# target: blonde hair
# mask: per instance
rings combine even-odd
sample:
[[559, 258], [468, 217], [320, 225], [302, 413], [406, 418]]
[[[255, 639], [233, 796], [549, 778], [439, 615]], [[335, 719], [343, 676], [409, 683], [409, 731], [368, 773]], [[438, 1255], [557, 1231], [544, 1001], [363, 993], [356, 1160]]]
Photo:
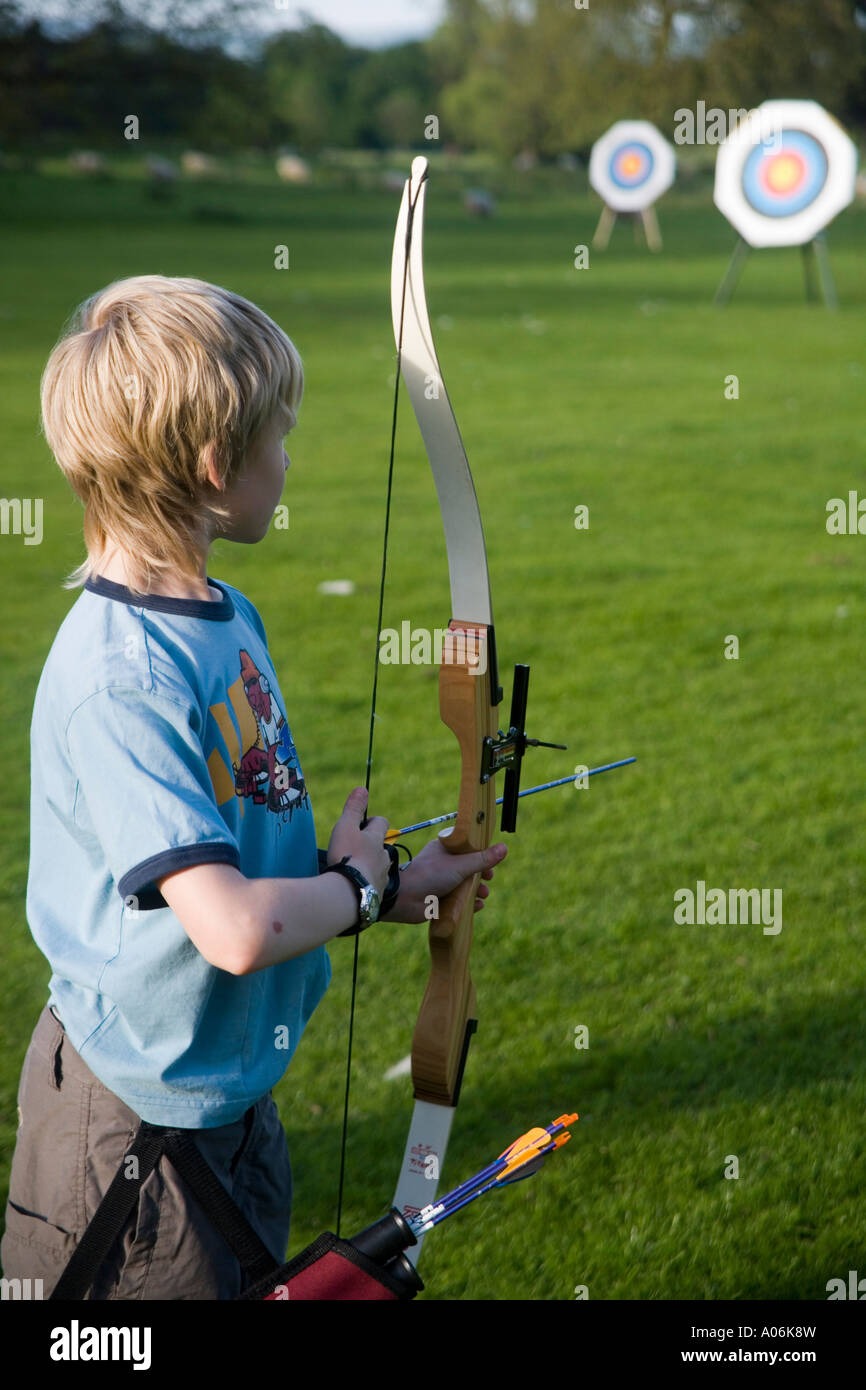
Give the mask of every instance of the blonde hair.
[[60, 468], [84, 506], [84, 538], [89, 557], [67, 578], [66, 587], [81, 585], [95, 570], [96, 559], [111, 541], [126, 552], [130, 586], [144, 593], [160, 571], [193, 572], [195, 556], [230, 515], [207, 477], [208, 458], [214, 459], [221, 479], [227, 487], [240, 472], [251, 441], [282, 404], [288, 413], [287, 429], [294, 424], [303, 389], [303, 368], [295, 347], [281, 329], [255, 305], [228, 290], [198, 280], [153, 275], [117, 281], [81, 304], [47, 362], [41, 385], [42, 429]]

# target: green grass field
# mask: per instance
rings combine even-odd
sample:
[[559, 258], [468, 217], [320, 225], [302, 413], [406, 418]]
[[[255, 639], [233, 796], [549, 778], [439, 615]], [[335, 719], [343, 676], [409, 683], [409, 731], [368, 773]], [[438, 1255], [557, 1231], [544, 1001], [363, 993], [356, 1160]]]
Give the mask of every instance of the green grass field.
[[[474, 223], [433, 167], [425, 242], [428, 298], [444, 374], [471, 461], [485, 522], [503, 676], [516, 660], [531, 663], [530, 733], [570, 744], [568, 753], [530, 752], [525, 786], [633, 753], [638, 765], [524, 802], [508, 860], [477, 923], [473, 962], [481, 1015], [443, 1177], [452, 1186], [528, 1127], [579, 1110], [573, 1141], [533, 1181], [487, 1197], [428, 1238], [421, 1267], [430, 1299], [567, 1300], [584, 1284], [591, 1299], [825, 1299], [827, 1280], [866, 1269], [863, 1132], [865, 1096], [862, 721], [865, 538], [826, 534], [826, 501], [863, 487], [863, 404], [866, 385], [866, 209], [848, 210], [829, 231], [841, 311], [805, 304], [798, 251], [755, 252], [729, 309], [711, 306], [736, 236], [702, 191], [669, 196], [659, 207], [665, 251], [650, 256], [620, 223], [608, 252], [575, 271], [574, 246], [591, 241], [597, 202], [565, 187], [506, 195], [494, 220]], [[79, 511], [38, 433], [38, 380], [45, 360], [72, 306], [108, 281], [136, 273], [191, 275], [222, 283], [259, 302], [294, 338], [305, 360], [307, 390], [285, 495], [292, 523], [252, 550], [220, 543], [209, 572], [243, 588], [262, 612], [324, 843], [349, 789], [363, 780], [394, 363], [388, 290], [396, 194], [233, 184], [182, 187], [165, 203], [148, 199], [140, 183], [5, 172], [0, 177], [1, 494], [45, 498], [44, 543], [2, 536], [3, 755], [0, 1012], [3, 1196], [14, 1144], [17, 1076], [50, 974], [25, 925], [29, 717], [37, 679], [54, 634], [73, 599], [59, 584], [82, 556]], [[389, 1206], [411, 1111], [410, 1082], [384, 1076], [407, 1052], [427, 972], [424, 928], [381, 926], [363, 937], [345, 1231], [368, 1224]], [[352, 944], [334, 943], [335, 980], [276, 1095], [289, 1137], [296, 1182], [291, 1252], [334, 1223]], [[459, 783], [456, 744], [439, 721], [434, 670], [383, 667], [373, 803], [396, 825], [453, 808]], [[408, 401], [402, 402], [386, 625], [444, 626], [450, 616], [444, 546], [432, 480]], [[674, 893], [701, 880], [713, 887], [782, 889], [784, 927], [675, 925]], [[322, 596], [320, 582], [352, 579], [352, 597]], [[290, 270], [273, 269], [276, 245], [289, 246]], [[589, 506], [589, 530], [574, 529], [574, 508]], [[739, 660], [724, 659], [727, 636], [739, 638]], [[724, 398], [728, 375], [739, 377], [739, 400]], [[589, 1049], [574, 1048], [578, 1025], [589, 1028]]]

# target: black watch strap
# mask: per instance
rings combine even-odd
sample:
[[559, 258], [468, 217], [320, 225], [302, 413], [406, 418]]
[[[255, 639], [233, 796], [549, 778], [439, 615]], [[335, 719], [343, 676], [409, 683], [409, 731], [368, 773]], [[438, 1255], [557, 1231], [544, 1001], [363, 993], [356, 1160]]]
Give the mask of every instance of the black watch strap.
[[[359, 934], [373, 923], [369, 921], [361, 922], [361, 906], [363, 899], [363, 890], [373, 887], [360, 871], [349, 864], [349, 856], [345, 856], [342, 860], [334, 864], [327, 864], [322, 868], [320, 859], [320, 873], [334, 872], [339, 874], [350, 882], [357, 891], [359, 908], [358, 919], [354, 925], [339, 933], [338, 936], [351, 936]], [[381, 913], [381, 899], [379, 909], [376, 921]]]
[[[392, 909], [396, 902], [400, 891], [400, 875], [399, 854], [397, 848], [393, 845], [386, 845], [391, 863], [389, 874], [385, 890], [380, 900], [379, 920]], [[327, 851], [323, 849], [317, 849], [318, 861], [320, 874], [338, 867], [329, 865], [327, 858]], [[359, 925], [347, 929], [339, 936], [351, 936], [366, 928]]]

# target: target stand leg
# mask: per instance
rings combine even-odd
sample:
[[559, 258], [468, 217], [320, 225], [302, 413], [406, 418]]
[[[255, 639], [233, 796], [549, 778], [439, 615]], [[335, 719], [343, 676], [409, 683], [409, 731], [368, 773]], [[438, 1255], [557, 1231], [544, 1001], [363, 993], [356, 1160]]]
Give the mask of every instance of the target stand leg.
[[731, 260], [714, 298], [714, 303], [718, 306], [723, 306], [728, 303], [738, 282], [750, 250], [748, 244], [740, 237], [736, 246]]
[[653, 252], [659, 252], [662, 248], [662, 240], [655, 208], [651, 206], [641, 211], [640, 216], [648, 249]]
[[826, 234], [822, 231], [814, 239], [812, 244], [814, 251], [814, 257], [817, 264], [821, 291], [825, 305], [828, 309], [835, 310], [839, 307], [835, 284], [830, 265]]
[[593, 239], [593, 248], [603, 250], [607, 248], [617, 215], [606, 203], [603, 208]]
[[804, 278], [805, 295], [808, 303], [815, 303], [818, 299], [814, 274], [814, 242], [810, 241], [801, 245], [801, 250]]

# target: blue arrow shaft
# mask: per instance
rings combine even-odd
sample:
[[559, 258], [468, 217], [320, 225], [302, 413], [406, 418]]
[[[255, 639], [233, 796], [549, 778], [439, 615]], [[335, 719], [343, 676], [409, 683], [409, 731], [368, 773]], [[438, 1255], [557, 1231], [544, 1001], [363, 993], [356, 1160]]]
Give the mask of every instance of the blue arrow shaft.
[[[631, 764], [637, 761], [635, 757], [628, 758], [590, 769], [585, 773], [562, 778], [524, 790], [519, 793], [519, 798], [578, 781], [579, 776], [591, 776]], [[445, 814], [404, 827], [397, 831], [389, 832], [389, 841], [393, 842], [398, 837], [440, 824], [455, 820], [458, 812]], [[504, 797], [499, 797], [496, 801], [497, 806], [503, 803]]]

